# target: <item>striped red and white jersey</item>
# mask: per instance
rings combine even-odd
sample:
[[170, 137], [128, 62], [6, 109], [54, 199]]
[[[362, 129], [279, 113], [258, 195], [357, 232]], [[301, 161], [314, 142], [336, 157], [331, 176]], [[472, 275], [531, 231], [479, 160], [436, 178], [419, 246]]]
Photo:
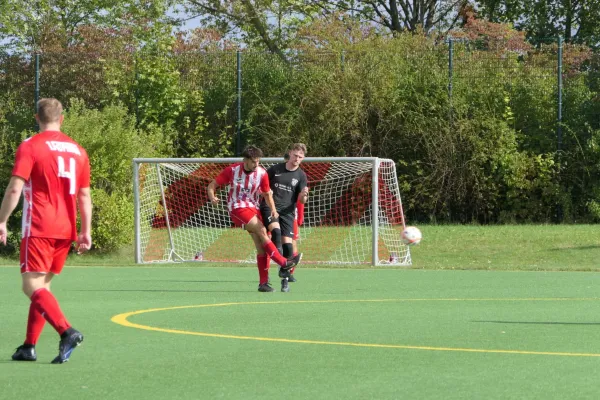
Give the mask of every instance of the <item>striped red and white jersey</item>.
[[219, 174], [215, 180], [218, 185], [229, 185], [227, 204], [229, 211], [240, 208], [259, 208], [259, 198], [260, 194], [270, 191], [269, 179], [266, 170], [259, 166], [253, 171], [249, 173], [245, 171], [243, 163], [236, 163], [226, 168]]

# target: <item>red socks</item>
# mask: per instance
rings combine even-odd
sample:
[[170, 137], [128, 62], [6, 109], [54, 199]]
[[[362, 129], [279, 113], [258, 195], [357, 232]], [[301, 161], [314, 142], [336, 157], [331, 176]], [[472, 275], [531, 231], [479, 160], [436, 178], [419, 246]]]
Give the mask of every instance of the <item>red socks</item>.
[[51, 292], [44, 288], [35, 291], [31, 297], [31, 307], [34, 307], [53, 327], [59, 335], [62, 335], [67, 329], [71, 327], [61, 310], [57, 301]]
[[264, 254], [260, 255], [257, 255], [256, 257], [259, 274], [259, 284], [261, 285], [267, 283], [268, 283], [269, 275], [268, 273], [270, 264], [270, 260], [268, 255]]
[[268, 243], [263, 244], [263, 248], [268, 256], [270, 256], [276, 263], [282, 267], [285, 267], [286, 265], [287, 260], [280, 254], [275, 245], [272, 241], [266, 242]]
[[36, 308], [32, 302], [30, 305], [28, 318], [27, 325], [26, 338], [24, 344], [35, 346], [42, 331], [45, 325], [46, 321], [42, 315]]

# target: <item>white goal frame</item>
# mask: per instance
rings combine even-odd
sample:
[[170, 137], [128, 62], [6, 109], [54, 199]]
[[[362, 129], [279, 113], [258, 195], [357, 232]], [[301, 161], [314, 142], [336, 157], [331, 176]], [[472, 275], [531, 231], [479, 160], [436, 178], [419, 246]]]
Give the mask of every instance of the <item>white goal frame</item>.
[[[370, 208], [371, 224], [371, 258], [369, 264], [376, 266], [386, 265], [399, 266], [412, 266], [410, 248], [401, 242], [400, 235], [406, 224], [397, 179], [395, 164], [392, 160], [373, 157], [308, 157], [303, 160], [301, 168], [310, 163], [368, 163], [371, 167], [371, 197]], [[147, 229], [146, 223], [141, 214], [141, 187], [140, 166], [144, 164], [151, 164], [156, 165], [157, 184], [160, 191], [158, 201], [166, 204], [164, 178], [161, 173], [161, 166], [166, 166], [177, 171], [177, 164], [222, 164], [222, 169], [231, 164], [241, 162], [243, 158], [134, 158], [133, 164], [134, 214], [135, 238], [135, 260], [136, 264], [204, 261], [217, 262], [221, 261], [203, 259], [201, 255], [193, 258], [180, 256], [177, 244], [174, 239], [168, 211], [164, 210], [164, 219], [168, 236], [168, 243], [169, 249], [165, 249], [165, 256], [161, 259], [145, 260], [144, 255], [145, 247], [142, 230]], [[389, 176], [393, 170], [393, 188], [387, 188], [393, 195], [393, 199], [399, 203], [393, 206], [400, 213], [401, 225], [397, 223], [392, 227], [380, 207], [380, 164], [385, 161]], [[382, 225], [388, 236], [393, 236], [392, 246], [385, 245], [387, 250], [393, 249], [388, 259], [379, 256], [379, 244]], [[282, 158], [273, 158], [265, 157], [260, 160], [262, 166], [266, 168], [271, 164], [284, 162]], [[323, 260], [315, 263], [332, 264], [358, 264], [363, 263], [329, 261]], [[249, 258], [248, 260], [235, 260], [235, 262], [255, 262]], [[301, 238], [299, 244], [299, 251], [303, 252]], [[218, 207], [223, 207], [226, 202], [222, 201]], [[222, 192], [220, 197], [224, 200], [225, 196]], [[249, 236], [247, 240], [251, 242]]]

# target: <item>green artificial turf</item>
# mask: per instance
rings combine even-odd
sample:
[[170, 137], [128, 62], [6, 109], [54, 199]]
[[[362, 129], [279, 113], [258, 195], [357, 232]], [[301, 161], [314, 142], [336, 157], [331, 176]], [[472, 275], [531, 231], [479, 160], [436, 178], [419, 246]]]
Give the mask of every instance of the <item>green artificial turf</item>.
[[[257, 293], [256, 274], [253, 268], [67, 267], [52, 288], [69, 320], [86, 335], [82, 347], [75, 350], [69, 363], [60, 366], [48, 364], [57, 352], [58, 337], [48, 325], [38, 344], [38, 362], [24, 363], [9, 361], [13, 349], [23, 341], [28, 304], [20, 289], [17, 269], [0, 268], [0, 291], [3, 340], [0, 349], [1, 399], [22, 398], [25, 388], [30, 399], [76, 398], [81, 399], [262, 399], [272, 397], [295, 399], [508, 399], [597, 399], [600, 364], [600, 297], [598, 293], [600, 275], [588, 272], [451, 271], [362, 269], [299, 269], [290, 293]], [[110, 321], [117, 315], [130, 312], [175, 307], [180, 308], [136, 314], [125, 319], [143, 329], [128, 327]]]
[[[110, 255], [94, 253], [70, 257], [64, 271], [53, 283], [53, 290], [70, 322], [86, 335], [82, 347], [75, 350], [69, 363], [54, 366], [49, 363], [57, 355], [58, 335], [47, 325], [37, 347], [37, 363], [12, 362], [9, 357], [24, 338], [28, 301], [20, 290], [20, 277], [16, 260], [4, 259], [0, 271], [0, 325], [3, 338], [0, 347], [0, 399], [258, 399], [273, 398], [302, 399], [597, 399], [600, 392], [600, 244], [599, 227], [592, 225], [532, 226], [421, 226], [424, 238], [420, 245], [411, 248], [413, 266], [409, 268], [305, 264], [299, 267], [290, 293], [257, 293], [257, 270], [251, 265], [197, 263], [134, 265], [131, 248]], [[280, 288], [276, 273], [271, 273], [274, 288]]]

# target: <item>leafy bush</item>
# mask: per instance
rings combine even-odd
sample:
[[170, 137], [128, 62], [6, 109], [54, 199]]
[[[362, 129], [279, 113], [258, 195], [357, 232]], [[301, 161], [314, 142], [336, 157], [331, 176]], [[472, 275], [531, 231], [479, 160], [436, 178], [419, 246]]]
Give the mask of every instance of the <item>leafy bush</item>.
[[138, 130], [135, 126], [135, 118], [127, 114], [127, 110], [121, 106], [108, 106], [101, 110], [87, 109], [81, 100], [72, 100], [65, 117], [63, 130], [87, 150], [91, 165], [91, 183], [94, 212], [92, 227], [92, 237], [95, 248], [109, 251], [131, 243], [133, 239], [133, 194], [132, 159], [138, 157], [150, 157], [170, 155], [171, 150], [169, 139], [171, 133], [153, 125], [144, 131]]
[[91, 194], [93, 199], [94, 209], [92, 236], [94, 248], [103, 251], [110, 251], [119, 249], [133, 242], [134, 230], [133, 203], [133, 195], [116, 192], [108, 193], [101, 189], [93, 189]]
[[[304, 25], [286, 51], [287, 60], [249, 45], [241, 53], [242, 78], [241, 143], [257, 144], [269, 156], [280, 156], [291, 142], [306, 142], [310, 156], [379, 156], [395, 160], [407, 213], [411, 219], [457, 222], [551, 222], [560, 208], [566, 221], [600, 221], [600, 125], [598, 117], [600, 59], [592, 56], [589, 48], [565, 44], [563, 51], [563, 120], [557, 124], [558, 84], [556, 70], [558, 49], [556, 44], [532, 46], [509, 25], [470, 22], [453, 34], [452, 68], [449, 72], [449, 44], [418, 33], [383, 36], [349, 19], [315, 20]], [[42, 95], [57, 93], [75, 94], [80, 91], [87, 107], [105, 107], [102, 111], [88, 110], [81, 101], [72, 103], [64, 130], [72, 130], [88, 148], [93, 165], [93, 187], [107, 195], [96, 195], [104, 216], [131, 196], [130, 160], [137, 155], [163, 155], [183, 157], [224, 157], [233, 155], [237, 128], [236, 51], [217, 51], [221, 46], [178, 42], [162, 30], [155, 40], [143, 41], [144, 52], [133, 50], [131, 37], [109, 39], [106, 32], [90, 29], [81, 32], [83, 42], [72, 46], [73, 58], [47, 53], [42, 55]], [[31, 57], [4, 55], [0, 62], [7, 75], [0, 82], [0, 151], [5, 162], [0, 173], [0, 180], [8, 180], [19, 133], [31, 125]], [[106, 37], [110, 44], [97, 39], [87, 55], [85, 39]], [[118, 101], [127, 101], [128, 115], [124, 107], [108, 105]], [[562, 135], [561, 150], [557, 152], [559, 131]], [[122, 55], [110, 55], [120, 48]]]

